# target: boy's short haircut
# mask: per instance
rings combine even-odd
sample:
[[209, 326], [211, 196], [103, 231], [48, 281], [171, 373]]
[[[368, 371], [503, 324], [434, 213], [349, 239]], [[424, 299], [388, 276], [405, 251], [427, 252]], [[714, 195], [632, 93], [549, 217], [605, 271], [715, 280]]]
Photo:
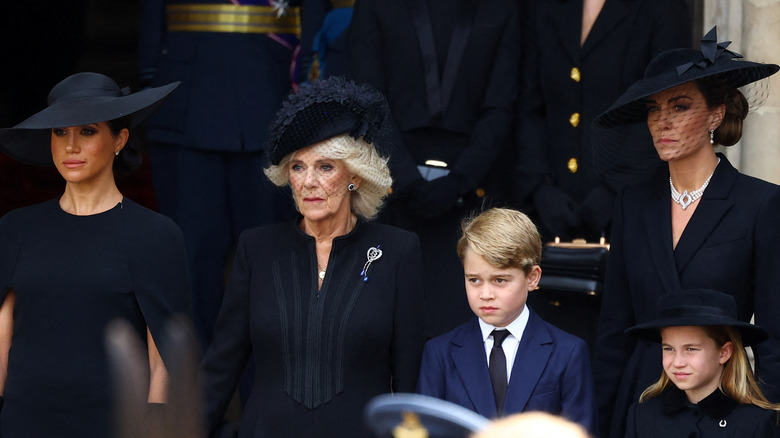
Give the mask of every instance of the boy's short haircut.
[[538, 230], [532, 221], [523, 213], [516, 210], [504, 208], [491, 208], [474, 217], [467, 218], [462, 225], [462, 235], [458, 242], [457, 249], [458, 255], [463, 262], [466, 249], [470, 246], [473, 251], [483, 257], [490, 265], [500, 269], [517, 268], [528, 274], [533, 266], [540, 264], [542, 249], [542, 243]]

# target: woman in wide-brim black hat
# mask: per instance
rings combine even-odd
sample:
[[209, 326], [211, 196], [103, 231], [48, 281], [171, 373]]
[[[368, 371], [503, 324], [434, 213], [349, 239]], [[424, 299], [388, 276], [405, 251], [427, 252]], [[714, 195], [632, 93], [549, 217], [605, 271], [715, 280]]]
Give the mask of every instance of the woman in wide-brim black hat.
[[[701, 50], [677, 49], [659, 54], [647, 67], [644, 78], [629, 88], [613, 106], [594, 121], [594, 160], [604, 178], [618, 183], [644, 176], [645, 181], [625, 186], [616, 203], [610, 253], [597, 337], [594, 372], [603, 436], [622, 436], [627, 409], [659, 374], [660, 353], [647, 342], [626, 337], [624, 329], [650, 320], [658, 296], [685, 289], [704, 288], [727, 290], [736, 300], [738, 319], [748, 321], [755, 312], [756, 321], [770, 332], [769, 340], [757, 347], [757, 373], [766, 383], [765, 392], [770, 401], [780, 400], [780, 294], [775, 293], [780, 280], [780, 234], [775, 222], [780, 214], [780, 187], [739, 173], [722, 154], [715, 153], [715, 145], [732, 145], [739, 140], [750, 104], [739, 88], [751, 83], [752, 91], [767, 91], [760, 81], [778, 71], [778, 66], [741, 60], [741, 56], [726, 49], [729, 43], [717, 43], [714, 29], [702, 39]], [[648, 132], [646, 143], [624, 141], [626, 132], [640, 130]]]
[[736, 302], [732, 296], [712, 290], [698, 289], [684, 291], [660, 298], [655, 319], [625, 330], [627, 334], [656, 343], [661, 343], [663, 371], [660, 378], [643, 392], [638, 403], [634, 404], [629, 411], [625, 436], [629, 438], [663, 438], [671, 436], [697, 436], [708, 437], [729, 436], [774, 438], [777, 432], [780, 405], [769, 402], [758, 386], [744, 347], [753, 346], [765, 340], [769, 335], [764, 329], [736, 318]]
[[163, 328], [169, 318], [189, 312], [189, 287], [184, 246], [180, 231], [171, 221], [123, 197], [114, 180], [114, 170], [140, 164], [140, 153], [130, 132], [162, 103], [178, 84], [133, 93], [119, 88], [112, 79], [97, 73], [77, 73], [63, 80], [50, 91], [48, 107], [14, 127], [0, 130], [0, 150], [25, 163], [55, 166], [65, 181], [64, 194], [50, 201], [12, 211], [0, 219], [0, 390], [2, 409], [0, 413], [0, 435], [5, 438], [39, 436], [78, 437], [104, 437], [112, 435], [112, 382], [103, 334], [110, 321], [121, 318], [128, 321], [147, 346], [149, 361], [148, 402], [162, 403], [166, 400], [167, 382]]

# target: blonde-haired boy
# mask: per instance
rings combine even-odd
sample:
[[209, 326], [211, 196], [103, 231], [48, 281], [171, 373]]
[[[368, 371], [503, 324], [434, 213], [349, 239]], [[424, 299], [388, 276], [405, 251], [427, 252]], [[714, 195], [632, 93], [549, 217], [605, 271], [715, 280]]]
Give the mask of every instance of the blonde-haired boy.
[[[585, 342], [545, 322], [526, 305], [528, 292], [536, 289], [542, 273], [539, 266], [542, 245], [536, 226], [525, 214], [512, 209], [492, 208], [465, 222], [457, 249], [464, 268], [466, 292], [469, 304], [476, 317], [448, 333], [430, 340], [425, 347], [417, 392], [454, 402], [489, 418], [527, 411], [542, 411], [563, 416], [580, 424], [597, 437], [597, 424], [589, 355]], [[500, 340], [494, 349], [495, 339]]]

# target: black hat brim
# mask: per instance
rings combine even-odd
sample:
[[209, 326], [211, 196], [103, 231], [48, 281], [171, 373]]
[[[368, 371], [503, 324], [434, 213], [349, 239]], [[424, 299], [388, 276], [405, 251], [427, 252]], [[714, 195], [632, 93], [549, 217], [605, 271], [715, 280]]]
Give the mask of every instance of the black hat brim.
[[55, 103], [30, 117], [12, 128], [0, 129], [0, 149], [12, 158], [27, 164], [45, 166], [53, 164], [50, 147], [50, 129], [91, 124], [129, 117], [130, 128], [136, 127], [151, 116], [180, 83], [176, 82], [163, 86], [144, 90], [125, 96], [110, 96], [74, 98]]
[[645, 340], [657, 343], [661, 343], [661, 329], [668, 327], [695, 326], [729, 326], [733, 327], [739, 331], [745, 346], [755, 345], [764, 341], [768, 338], [768, 332], [762, 328], [749, 323], [731, 320], [713, 316], [702, 316], [697, 318], [687, 317], [674, 317], [656, 320], [629, 328], [625, 330], [626, 334]]

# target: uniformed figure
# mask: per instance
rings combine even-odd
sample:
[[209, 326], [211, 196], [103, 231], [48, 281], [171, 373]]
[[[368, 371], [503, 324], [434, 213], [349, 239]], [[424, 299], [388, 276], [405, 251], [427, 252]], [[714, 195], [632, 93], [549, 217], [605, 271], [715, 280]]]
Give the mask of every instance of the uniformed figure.
[[262, 148], [268, 137], [267, 128], [282, 99], [291, 89], [291, 67], [299, 26], [297, 8], [283, 7], [288, 2], [280, 2], [274, 7], [264, 0], [144, 0], [140, 46], [141, 80], [153, 84], [182, 81], [181, 87], [147, 125], [147, 137], [152, 144], [150, 156], [159, 210], [174, 219], [181, 228], [187, 244], [193, 288], [195, 328], [205, 347], [209, 344], [213, 327], [222, 298], [226, 261], [239, 233], [247, 228], [276, 221], [291, 214], [292, 206], [287, 195], [276, 192], [264, 178], [262, 170], [266, 162]]
[[[504, 205], [511, 194], [504, 192], [514, 178], [511, 168], [499, 169], [512, 161], [502, 155], [509, 153], [520, 56], [519, 13], [517, 0], [469, 0], [447, 1], [415, 0], [360, 0], [356, 2], [348, 39], [348, 54], [351, 71], [356, 80], [372, 84], [387, 96], [400, 137], [397, 150], [391, 153], [391, 165], [395, 173], [394, 200], [390, 206], [393, 223], [416, 232], [421, 238], [425, 271], [427, 330], [429, 336], [443, 334], [468, 319], [471, 314], [465, 298], [462, 268], [455, 252], [461, 218], [470, 212], [492, 202]], [[399, 166], [406, 159], [410, 166]]]
[[590, 140], [590, 126], [593, 119], [608, 107], [627, 87], [640, 78], [648, 62], [656, 55], [666, 49], [690, 46], [691, 28], [685, 2], [681, 0], [560, 0], [540, 2], [528, 2], [523, 41], [524, 51], [522, 97], [519, 101], [518, 142], [520, 153], [518, 186], [522, 200], [534, 209], [534, 217], [541, 228], [543, 239], [549, 241], [557, 235], [564, 240], [580, 237], [595, 241], [608, 230], [615, 190], [600, 181], [593, 167]]
[[356, 0], [307, 0], [301, 6], [301, 45], [299, 57], [299, 80], [301, 84], [322, 77], [347, 75], [348, 67], [346, 48], [346, 34], [351, 21], [353, 7]]

